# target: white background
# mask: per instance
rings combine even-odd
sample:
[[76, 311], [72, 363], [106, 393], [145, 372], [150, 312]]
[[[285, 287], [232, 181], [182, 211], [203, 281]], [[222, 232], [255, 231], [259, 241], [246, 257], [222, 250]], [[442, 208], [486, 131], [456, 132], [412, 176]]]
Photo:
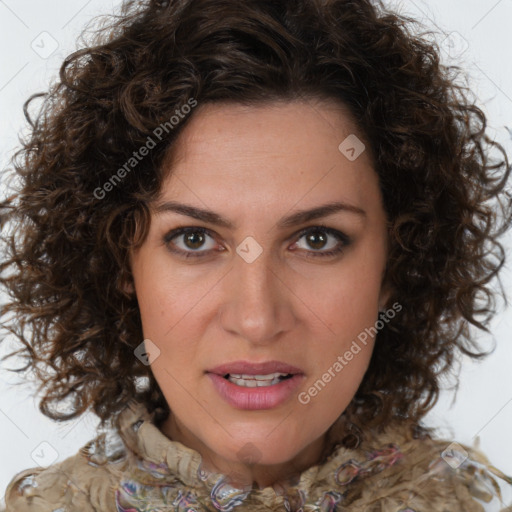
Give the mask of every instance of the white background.
[[[0, 113], [0, 166], [5, 169], [17, 143], [17, 135], [23, 126], [22, 104], [30, 94], [45, 90], [64, 57], [74, 49], [76, 38], [86, 23], [94, 16], [111, 12], [118, 1], [92, 0], [0, 0]], [[426, 28], [453, 34], [443, 44], [443, 58], [448, 62], [460, 64], [470, 76], [470, 83], [489, 119], [491, 136], [502, 143], [512, 156], [512, 139], [505, 126], [512, 130], [512, 48], [510, 41], [510, 21], [512, 17], [512, 0], [428, 0], [395, 0], [385, 4], [397, 6], [401, 12], [420, 19]], [[510, 377], [512, 312], [501, 303], [501, 310], [491, 328], [498, 348], [482, 364], [464, 359], [457, 399], [453, 405], [454, 393], [446, 391], [428, 419], [428, 424], [440, 427], [444, 437], [471, 444], [479, 437], [481, 448], [496, 466], [512, 476], [512, 443], [510, 436], [512, 421], [512, 381]], [[26, 468], [37, 466], [36, 459], [45, 465], [72, 455], [95, 434], [96, 418], [91, 414], [73, 422], [57, 425], [38, 412], [33, 385], [12, 386], [18, 379], [3, 369], [0, 373], [0, 498], [14, 474]], [[510, 261], [503, 276], [506, 291], [512, 289], [512, 272]], [[510, 234], [506, 240], [507, 252], [511, 256], [512, 240]], [[493, 337], [483, 336], [486, 343], [492, 342]], [[446, 36], [438, 36], [439, 42]]]

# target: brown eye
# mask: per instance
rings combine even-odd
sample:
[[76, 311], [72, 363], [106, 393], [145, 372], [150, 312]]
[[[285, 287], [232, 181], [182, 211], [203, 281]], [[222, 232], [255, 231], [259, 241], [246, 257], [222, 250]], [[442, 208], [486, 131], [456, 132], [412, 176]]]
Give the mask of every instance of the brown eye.
[[[323, 226], [315, 226], [304, 229], [297, 235], [298, 241], [293, 244], [293, 250], [298, 249], [304, 250], [308, 256], [315, 257], [324, 257], [333, 256], [342, 252], [343, 249], [351, 243], [350, 238], [342, 232]], [[164, 243], [170, 251], [185, 258], [206, 256], [215, 250], [216, 244], [213, 236], [206, 228], [198, 227], [182, 227], [171, 231], [164, 238]], [[300, 242], [301, 238], [305, 240], [305, 245], [301, 247]], [[218, 251], [225, 250], [220, 245]]]
[[[314, 226], [301, 231], [298, 236], [298, 241], [294, 243], [295, 248], [304, 249], [312, 257], [332, 256], [341, 252], [347, 246], [351, 243], [350, 238], [342, 232], [323, 226]], [[299, 245], [301, 239], [305, 239], [305, 244]]]
[[[164, 242], [170, 251], [188, 257], [203, 256], [211, 251], [215, 246], [213, 238], [205, 228], [195, 227], [184, 227], [172, 231], [164, 237]], [[213, 240], [208, 244], [208, 239]]]
[[193, 249], [197, 249], [201, 247], [204, 243], [204, 241], [205, 237], [203, 233], [192, 232], [184, 235], [184, 244], [189, 248]]
[[310, 234], [306, 235], [306, 240], [308, 245], [314, 249], [318, 250], [323, 248], [326, 244], [328, 237], [326, 234], [321, 231], [312, 231]]

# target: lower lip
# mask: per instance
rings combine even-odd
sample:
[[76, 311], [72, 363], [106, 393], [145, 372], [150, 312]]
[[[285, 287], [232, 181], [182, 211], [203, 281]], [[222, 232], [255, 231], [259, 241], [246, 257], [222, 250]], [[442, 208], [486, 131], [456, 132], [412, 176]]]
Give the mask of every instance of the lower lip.
[[257, 387], [249, 388], [236, 385], [220, 375], [209, 373], [208, 374], [220, 396], [234, 408], [246, 410], [257, 410], [270, 409], [278, 406], [288, 400], [300, 384], [304, 377], [302, 374], [297, 374], [272, 386]]

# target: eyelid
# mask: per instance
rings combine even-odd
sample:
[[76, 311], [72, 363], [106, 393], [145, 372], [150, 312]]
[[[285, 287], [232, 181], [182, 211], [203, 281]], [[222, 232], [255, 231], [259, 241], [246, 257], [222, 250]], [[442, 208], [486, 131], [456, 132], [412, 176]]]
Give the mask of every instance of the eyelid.
[[[163, 238], [164, 245], [170, 244], [173, 239], [186, 234], [190, 232], [195, 233], [200, 233], [205, 234], [209, 236], [215, 240], [216, 238], [215, 234], [209, 229], [201, 226], [180, 226], [173, 229], [166, 234]], [[171, 252], [181, 253], [185, 252], [189, 254], [207, 254], [212, 250], [185, 251], [178, 249]]]
[[338, 238], [345, 243], [348, 244], [351, 242], [351, 238], [343, 232], [337, 229], [333, 228], [321, 223], [317, 223], [306, 227], [300, 230], [291, 237], [291, 238], [295, 237], [300, 238], [305, 234], [314, 230], [317, 229], [320, 231], [324, 231]]
[[[287, 240], [296, 240], [297, 243], [304, 235], [315, 230], [324, 231], [328, 234], [335, 237], [342, 244], [341, 248], [332, 249], [327, 251], [305, 251], [312, 257], [327, 257], [343, 251], [343, 248], [351, 244], [352, 240], [349, 236], [337, 229], [333, 228], [321, 223], [316, 223], [301, 229], [290, 236]], [[200, 226], [178, 226], [167, 233], [163, 238], [164, 245], [168, 246], [173, 238], [176, 238], [189, 232], [206, 234], [215, 240], [217, 237], [215, 233], [206, 227]], [[168, 249], [172, 252], [180, 255], [185, 258], [204, 257], [216, 249], [189, 251], [185, 251], [179, 249]]]

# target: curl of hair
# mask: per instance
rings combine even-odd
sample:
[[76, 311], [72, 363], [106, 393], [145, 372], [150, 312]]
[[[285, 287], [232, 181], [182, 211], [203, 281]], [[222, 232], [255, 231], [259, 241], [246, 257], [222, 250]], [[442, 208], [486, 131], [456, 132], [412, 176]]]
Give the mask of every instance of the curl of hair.
[[[482, 358], [470, 326], [488, 331], [487, 325], [495, 311], [495, 294], [489, 285], [504, 263], [504, 249], [498, 240], [510, 224], [512, 207], [508, 187], [510, 168], [504, 149], [486, 135], [486, 117], [471, 98], [469, 88], [457, 82], [459, 67], [441, 65], [438, 44], [412, 32], [413, 21], [368, 0], [179, 0], [163, 1], [126, 2], [121, 14], [96, 33], [90, 44], [68, 56], [49, 92], [29, 99], [25, 108], [32, 132], [14, 158], [15, 177], [22, 182], [10, 204], [6, 202], [5, 224], [14, 228], [3, 237], [8, 256], [1, 267], [1, 282], [11, 298], [3, 308], [4, 327], [21, 341], [19, 353], [27, 363], [17, 371], [33, 370], [41, 384], [41, 412], [57, 421], [73, 418], [90, 409], [104, 422], [116, 416], [134, 397], [164, 418], [170, 410], [149, 368], [133, 355], [143, 336], [136, 298], [126, 290], [131, 280], [128, 253], [143, 242], [149, 223], [149, 205], [158, 194], [164, 177], [161, 164], [193, 113], [186, 116], [158, 142], [153, 132], [193, 97], [199, 104], [224, 101], [255, 105], [273, 101], [307, 101], [313, 98], [335, 99], [348, 106], [371, 153], [379, 179], [389, 223], [389, 252], [385, 280], [393, 291], [390, 303], [398, 302], [403, 309], [379, 331], [368, 371], [345, 415], [357, 423], [385, 424], [397, 419], [418, 422], [437, 400], [440, 375], [452, 368], [456, 351]], [[157, 145], [101, 199], [95, 194], [150, 136]], [[42, 97], [42, 105], [34, 120], [28, 113], [30, 104]], [[501, 153], [500, 161], [491, 160], [491, 149]], [[57, 408], [67, 400], [70, 404], [65, 412]]]

